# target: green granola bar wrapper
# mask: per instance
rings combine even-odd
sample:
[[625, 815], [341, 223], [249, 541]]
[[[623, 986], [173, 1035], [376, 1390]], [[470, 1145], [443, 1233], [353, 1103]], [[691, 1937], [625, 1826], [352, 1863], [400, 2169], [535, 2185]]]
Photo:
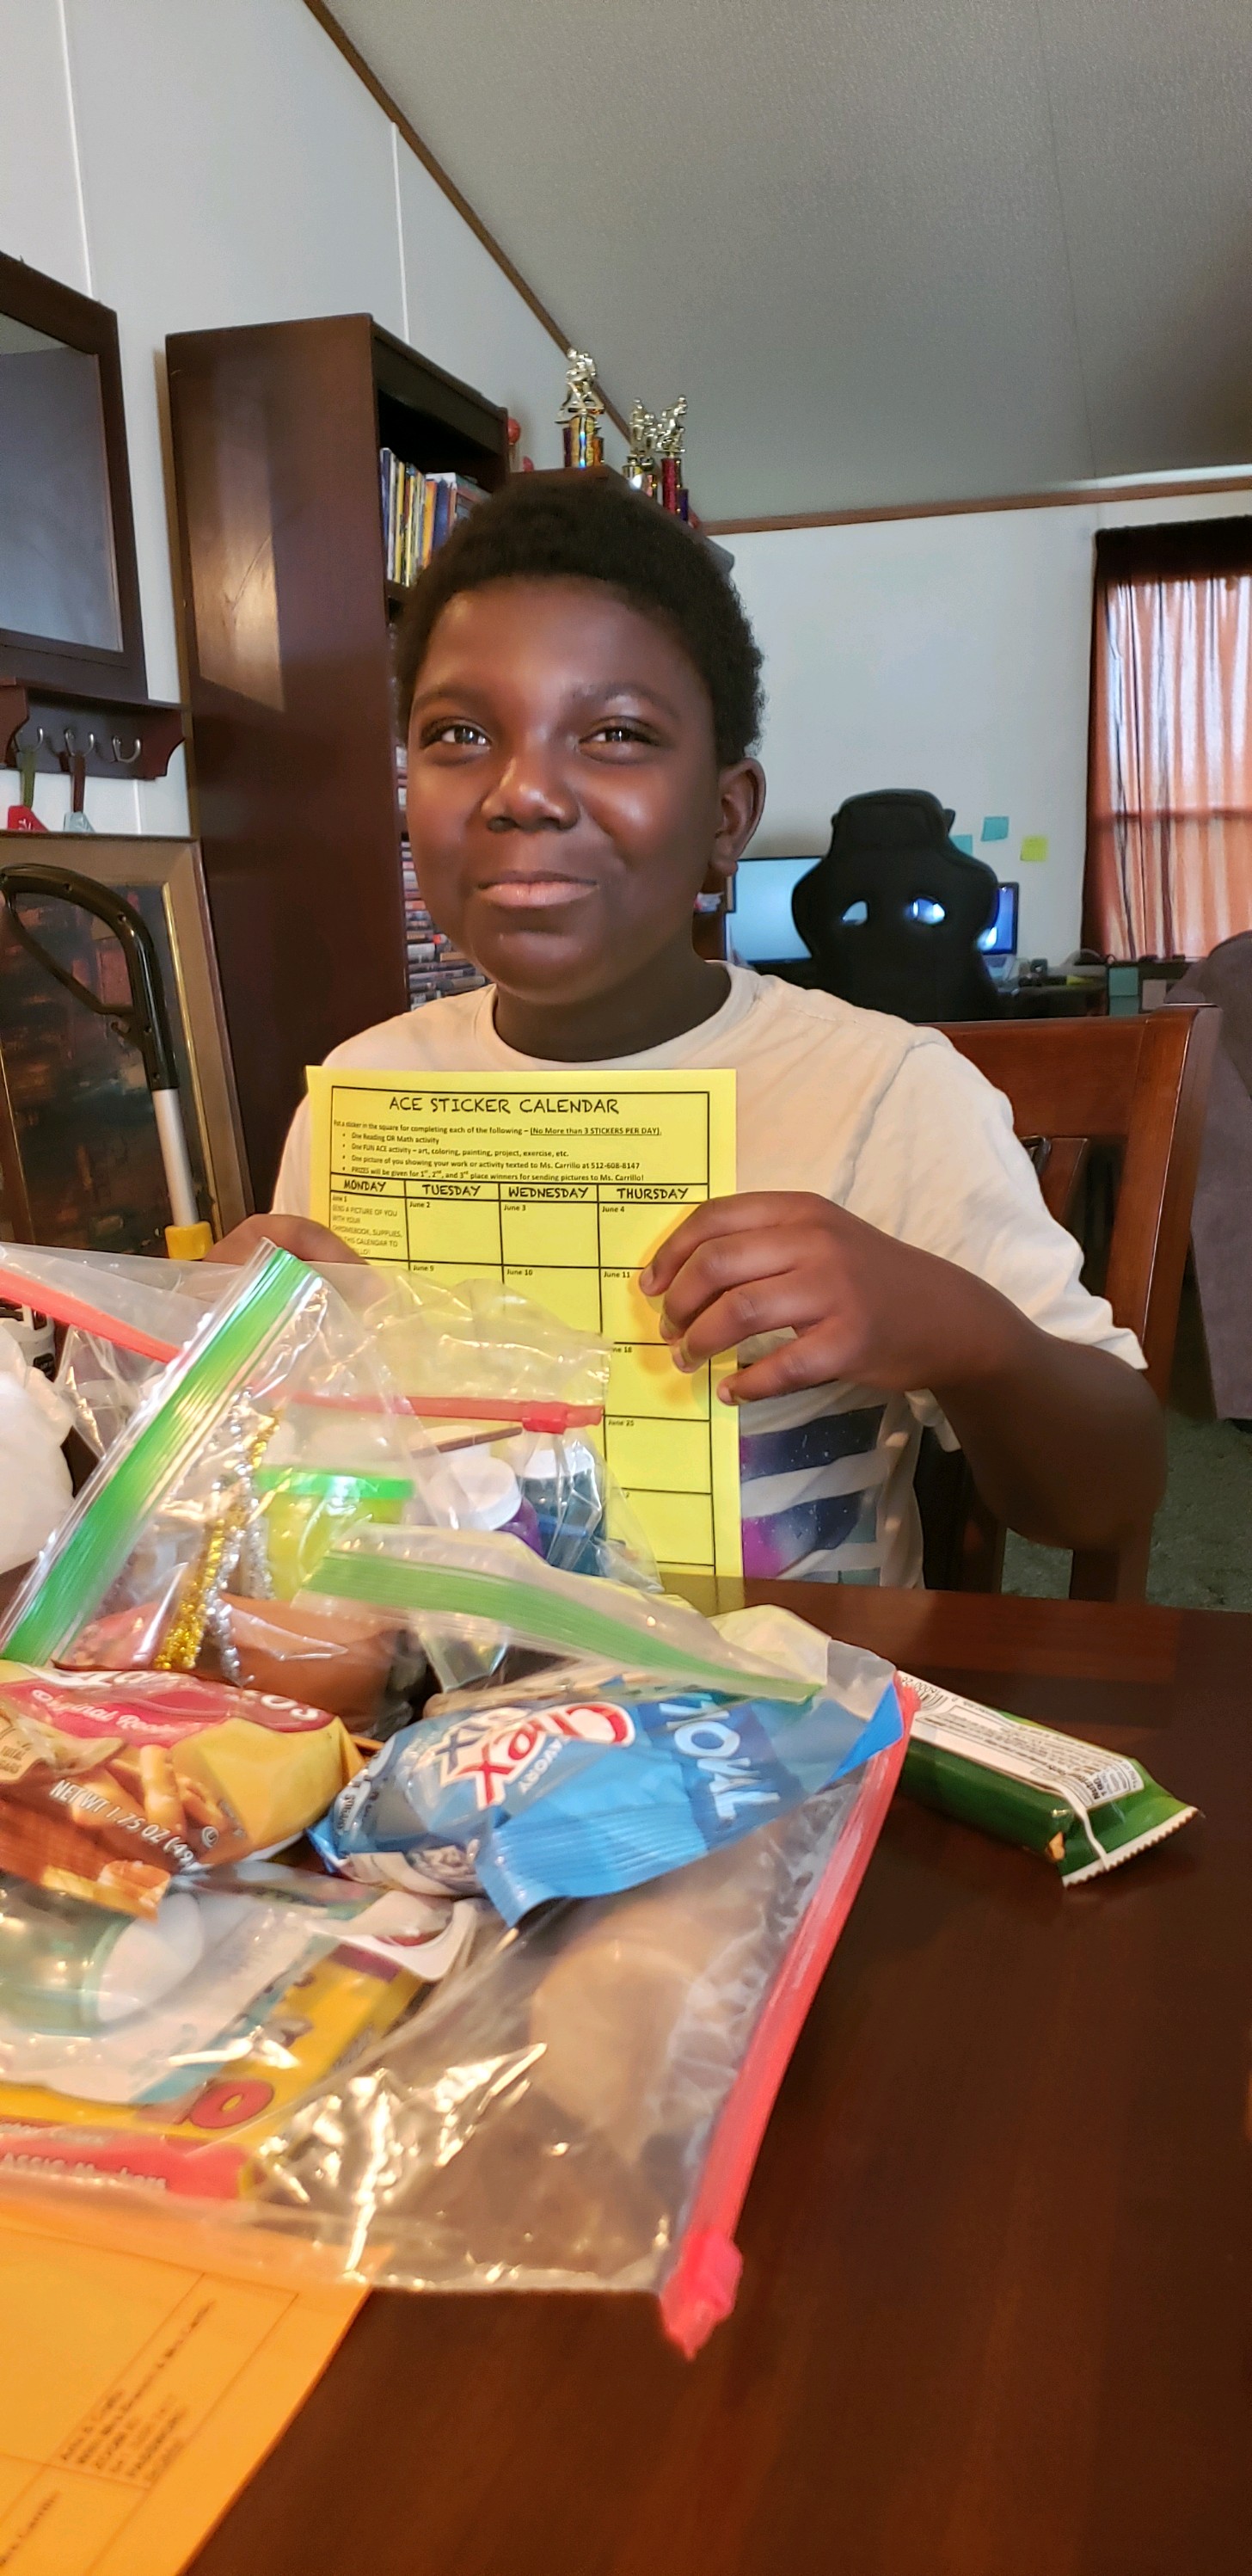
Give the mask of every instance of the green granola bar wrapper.
[[952, 1694], [927, 1681], [900, 1676], [919, 1699], [900, 1785], [920, 1802], [1055, 1862], [1066, 1885], [1075, 1885], [1118, 1866], [1179, 1828], [1198, 1812], [1163, 1790], [1136, 1761]]

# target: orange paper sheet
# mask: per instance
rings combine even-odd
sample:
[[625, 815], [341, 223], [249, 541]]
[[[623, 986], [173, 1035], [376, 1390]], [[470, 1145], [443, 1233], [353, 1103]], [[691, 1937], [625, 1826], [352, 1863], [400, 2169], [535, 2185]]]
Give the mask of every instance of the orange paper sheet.
[[198, 2227], [94, 2208], [81, 2217], [18, 2199], [0, 2204], [0, 2567], [6, 2576], [178, 2576], [277, 2439], [324, 2369], [366, 2293], [358, 2287], [310, 2278], [278, 2253], [271, 2262], [248, 2236], [220, 2250]]

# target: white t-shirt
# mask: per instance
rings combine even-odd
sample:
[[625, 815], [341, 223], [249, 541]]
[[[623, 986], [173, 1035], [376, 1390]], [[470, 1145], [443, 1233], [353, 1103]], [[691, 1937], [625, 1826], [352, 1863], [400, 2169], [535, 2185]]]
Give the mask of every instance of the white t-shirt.
[[[732, 1067], [738, 1073], [738, 1187], [742, 1191], [818, 1192], [882, 1231], [970, 1270], [1005, 1295], [1043, 1330], [1145, 1366], [1138, 1343], [1081, 1284], [1079, 1245], [1047, 1213], [1029, 1157], [1014, 1136], [1009, 1103], [938, 1033], [731, 965], [729, 997], [715, 1015], [682, 1037], [638, 1054], [603, 1061], [603, 1070]], [[921, 1427], [932, 1423], [952, 1442], [939, 1410], [925, 1390], [905, 1396], [840, 1382], [741, 1408], [740, 1429], [745, 1573], [900, 1585], [921, 1582], [921, 1537], [912, 1487]], [[332, 1050], [327, 1064], [402, 1073], [566, 1072], [567, 1066], [520, 1055], [503, 1044], [495, 1030], [491, 986], [433, 1002], [370, 1029]], [[306, 1101], [293, 1118], [277, 1182], [275, 1213], [309, 1213], [309, 1115]]]

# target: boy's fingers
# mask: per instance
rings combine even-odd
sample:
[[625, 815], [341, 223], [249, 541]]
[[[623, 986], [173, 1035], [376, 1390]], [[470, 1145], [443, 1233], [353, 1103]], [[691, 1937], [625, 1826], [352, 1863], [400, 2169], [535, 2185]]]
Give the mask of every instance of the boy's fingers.
[[739, 1328], [741, 1337], [773, 1327], [751, 1321], [751, 1291], [754, 1283], [773, 1283], [781, 1274], [799, 1272], [813, 1248], [804, 1230], [792, 1227], [768, 1233], [755, 1231], [732, 1234], [699, 1245], [682, 1266], [666, 1292], [660, 1320], [664, 1338], [679, 1340], [700, 1313], [732, 1290], [745, 1293], [744, 1319]]
[[756, 1335], [790, 1329], [800, 1332], [829, 1316], [830, 1298], [818, 1285], [789, 1270], [770, 1280], [753, 1279], [743, 1287], [733, 1288], [707, 1306], [689, 1326], [671, 1352], [677, 1367], [691, 1371], [713, 1358], [737, 1349], [741, 1343]]
[[854, 1359], [841, 1350], [836, 1326], [823, 1317], [823, 1329], [809, 1330], [727, 1378], [718, 1389], [719, 1396], [728, 1403], [747, 1404], [825, 1385], [839, 1377], [856, 1374]]
[[239, 1265], [248, 1260], [260, 1244], [268, 1243], [290, 1252], [314, 1266], [323, 1263], [359, 1263], [362, 1259], [340, 1237], [311, 1219], [272, 1213], [248, 1217], [212, 1247], [206, 1257], [211, 1262]]
[[758, 1231], [795, 1223], [809, 1210], [831, 1213], [827, 1203], [806, 1193], [758, 1192], [708, 1200], [683, 1219], [639, 1276], [644, 1295], [664, 1295], [683, 1263], [705, 1242], [742, 1231]]

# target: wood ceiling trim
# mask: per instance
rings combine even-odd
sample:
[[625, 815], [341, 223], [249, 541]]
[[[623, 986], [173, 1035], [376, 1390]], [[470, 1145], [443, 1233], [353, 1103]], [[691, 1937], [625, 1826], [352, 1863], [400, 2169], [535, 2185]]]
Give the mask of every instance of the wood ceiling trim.
[[1225, 476], [1163, 481], [1149, 486], [1135, 482], [1118, 485], [1098, 482], [1036, 493], [890, 505], [847, 510], [743, 518], [703, 519], [704, 532], [714, 536], [780, 532], [938, 517], [1133, 501], [1154, 502], [1167, 499], [1252, 490], [1252, 471]]
[[[428, 147], [323, 0], [304, 0], [304, 5], [435, 182], [564, 355], [573, 344], [570, 335], [563, 330]], [[600, 386], [609, 416], [624, 436], [629, 435], [625, 419]]]

